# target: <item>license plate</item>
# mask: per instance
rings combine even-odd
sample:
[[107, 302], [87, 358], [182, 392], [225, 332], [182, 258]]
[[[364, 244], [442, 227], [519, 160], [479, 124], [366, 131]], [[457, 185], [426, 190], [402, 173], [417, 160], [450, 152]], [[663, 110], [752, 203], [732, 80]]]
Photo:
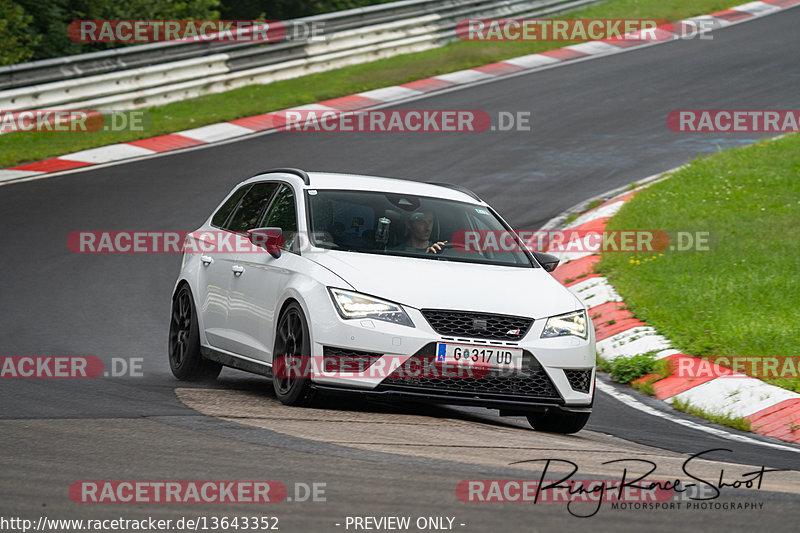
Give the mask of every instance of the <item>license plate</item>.
[[437, 343], [437, 362], [448, 364], [465, 365], [487, 367], [508, 370], [519, 370], [522, 366], [523, 350], [516, 348], [446, 343]]

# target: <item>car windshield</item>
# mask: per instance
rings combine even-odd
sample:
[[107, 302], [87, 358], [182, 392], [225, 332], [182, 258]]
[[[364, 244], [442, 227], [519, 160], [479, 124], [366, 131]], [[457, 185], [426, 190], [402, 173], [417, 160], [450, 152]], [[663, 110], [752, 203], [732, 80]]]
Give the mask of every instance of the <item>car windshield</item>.
[[[532, 268], [537, 266], [518, 243], [516, 235], [497, 218], [491, 210], [484, 206], [438, 198], [369, 191], [339, 190], [309, 190], [307, 194], [309, 214], [310, 239], [314, 245], [322, 248], [355, 252], [463, 262]], [[436, 253], [429, 249], [437, 243]]]

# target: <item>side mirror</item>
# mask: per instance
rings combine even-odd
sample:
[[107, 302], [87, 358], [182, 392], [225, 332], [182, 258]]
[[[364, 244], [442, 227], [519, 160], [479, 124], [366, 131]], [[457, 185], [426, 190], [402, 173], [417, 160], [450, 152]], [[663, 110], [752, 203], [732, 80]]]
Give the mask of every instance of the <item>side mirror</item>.
[[273, 258], [279, 258], [281, 255], [281, 251], [284, 245], [284, 238], [282, 234], [282, 229], [278, 227], [267, 227], [263, 228], [248, 229], [247, 233], [250, 241], [253, 245], [263, 247]]
[[553, 255], [537, 251], [533, 251], [533, 254], [536, 259], [542, 266], [547, 272], [553, 272], [559, 264], [560, 260], [559, 258]]

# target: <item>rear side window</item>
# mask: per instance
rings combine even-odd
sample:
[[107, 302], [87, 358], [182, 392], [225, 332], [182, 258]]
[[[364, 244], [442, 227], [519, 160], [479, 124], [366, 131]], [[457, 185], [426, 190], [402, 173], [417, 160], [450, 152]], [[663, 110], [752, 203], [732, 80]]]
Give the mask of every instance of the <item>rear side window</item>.
[[217, 211], [212, 218], [211, 224], [216, 227], [223, 228], [229, 216], [237, 205], [242, 197], [249, 189], [252, 185], [245, 185], [236, 190], [230, 197]]
[[268, 205], [275, 191], [279, 185], [275, 183], [257, 183], [248, 191], [235, 211], [230, 221], [224, 229], [233, 232], [245, 232], [250, 229], [256, 228]]

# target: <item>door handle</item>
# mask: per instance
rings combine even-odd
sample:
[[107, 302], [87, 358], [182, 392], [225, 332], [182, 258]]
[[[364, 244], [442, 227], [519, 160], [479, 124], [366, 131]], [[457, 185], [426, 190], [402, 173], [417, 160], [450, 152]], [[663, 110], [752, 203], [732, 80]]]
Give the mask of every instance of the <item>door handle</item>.
[[205, 255], [201, 255], [200, 259], [204, 266], [208, 266], [209, 264], [213, 263], [213, 258], [209, 256]]
[[239, 265], [233, 265], [232, 268], [234, 275], [238, 276], [242, 274], [245, 270], [243, 266]]

